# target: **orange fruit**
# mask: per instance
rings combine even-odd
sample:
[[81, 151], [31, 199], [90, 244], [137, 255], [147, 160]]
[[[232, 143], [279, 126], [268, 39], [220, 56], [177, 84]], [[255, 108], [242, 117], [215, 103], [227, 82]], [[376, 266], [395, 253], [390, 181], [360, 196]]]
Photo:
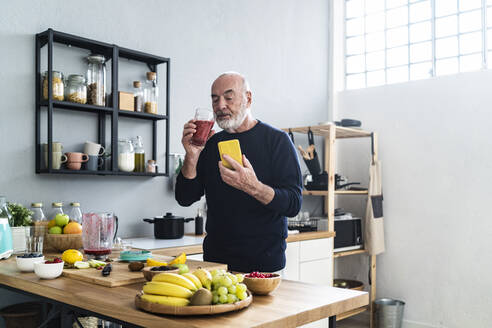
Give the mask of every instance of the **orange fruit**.
[[62, 255], [62, 260], [67, 263], [69, 264], [73, 264], [78, 261], [82, 261], [83, 260], [83, 256], [81, 252], [77, 250], [73, 249], [69, 249], [65, 251], [64, 251]]
[[56, 225], [56, 223], [54, 219], [53, 219], [49, 221], [48, 224], [47, 228], [49, 229], [50, 228]]
[[79, 223], [75, 222], [69, 222], [63, 229], [63, 233], [66, 234], [81, 234], [82, 232], [82, 227]]

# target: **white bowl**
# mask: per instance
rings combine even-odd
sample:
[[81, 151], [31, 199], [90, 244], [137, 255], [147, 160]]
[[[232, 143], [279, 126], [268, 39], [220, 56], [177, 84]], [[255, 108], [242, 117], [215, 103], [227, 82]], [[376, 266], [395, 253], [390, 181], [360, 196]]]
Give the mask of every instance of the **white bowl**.
[[16, 260], [17, 266], [21, 271], [28, 272], [32, 272], [34, 269], [34, 263], [39, 262], [43, 262], [44, 264], [44, 255], [40, 257], [24, 258], [20, 257], [16, 257]]
[[36, 262], [34, 265], [34, 271], [37, 276], [44, 279], [53, 279], [61, 275], [62, 272], [64, 267], [64, 262], [56, 263], [51, 263], [47, 264], [43, 262]]

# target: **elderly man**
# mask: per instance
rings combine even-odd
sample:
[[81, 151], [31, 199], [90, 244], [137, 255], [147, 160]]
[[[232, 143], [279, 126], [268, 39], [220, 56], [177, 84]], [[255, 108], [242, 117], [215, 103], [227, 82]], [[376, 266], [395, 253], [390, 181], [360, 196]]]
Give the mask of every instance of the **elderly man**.
[[[177, 180], [175, 197], [181, 206], [189, 206], [199, 200], [205, 193], [207, 205], [206, 237], [203, 244], [204, 260], [228, 264], [230, 270], [245, 272], [257, 271], [272, 272], [285, 268], [285, 254], [287, 231], [286, 216], [295, 216], [301, 208], [302, 177], [296, 152], [292, 143], [285, 133], [254, 118], [251, 112], [252, 94], [247, 81], [240, 73], [228, 72], [219, 76], [213, 83], [211, 96], [215, 120], [223, 131], [216, 133], [212, 130], [205, 146], [196, 146], [190, 142], [196, 128], [193, 119], [186, 123], [183, 130], [182, 143], [186, 152], [184, 163]], [[234, 169], [228, 169], [220, 162], [217, 142], [238, 138], [243, 155], [243, 166], [225, 154], [224, 159], [232, 165]]]

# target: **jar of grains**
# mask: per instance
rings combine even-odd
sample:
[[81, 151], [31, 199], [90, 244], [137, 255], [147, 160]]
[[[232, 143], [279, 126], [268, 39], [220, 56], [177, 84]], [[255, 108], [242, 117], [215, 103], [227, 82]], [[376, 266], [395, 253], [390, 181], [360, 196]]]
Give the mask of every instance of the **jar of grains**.
[[[62, 101], [64, 100], [64, 88], [63, 75], [61, 72], [57, 71], [52, 71], [52, 96], [53, 100], [57, 100]], [[43, 75], [42, 89], [43, 91], [43, 98], [44, 100], [48, 100], [48, 71], [45, 71]]]
[[106, 72], [105, 57], [102, 55], [92, 54], [87, 57], [88, 62], [87, 79], [87, 103], [89, 104], [101, 106], [106, 106]]
[[85, 79], [83, 75], [71, 74], [73, 75], [69, 75], [66, 90], [65, 97], [67, 101], [72, 102], [83, 104], [86, 104], [87, 100], [87, 88], [85, 83]]

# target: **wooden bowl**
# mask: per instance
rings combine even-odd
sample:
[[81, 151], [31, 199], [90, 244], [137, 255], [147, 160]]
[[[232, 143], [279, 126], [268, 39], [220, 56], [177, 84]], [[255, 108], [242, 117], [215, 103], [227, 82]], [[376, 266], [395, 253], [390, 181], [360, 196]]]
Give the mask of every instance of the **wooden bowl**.
[[351, 289], [354, 290], [358, 290], [362, 291], [364, 290], [364, 286], [363, 282], [355, 280], [341, 279], [334, 279], [333, 284], [334, 287]]
[[81, 249], [83, 246], [82, 238], [82, 234], [49, 234], [49, 233], [45, 235], [46, 248], [52, 248], [60, 252], [62, 252], [68, 249]]
[[154, 268], [154, 266], [147, 266], [142, 269], [142, 271], [144, 276], [147, 281], [151, 281], [154, 276], [160, 273], [168, 272], [171, 273], [177, 273], [179, 272], [179, 268], [175, 268], [171, 270], [163, 271], [151, 271], [152, 268]]
[[243, 282], [252, 293], [258, 295], [266, 295], [272, 292], [277, 289], [281, 282], [281, 278], [279, 274], [273, 274], [274, 276], [270, 278], [257, 278], [245, 277]]

